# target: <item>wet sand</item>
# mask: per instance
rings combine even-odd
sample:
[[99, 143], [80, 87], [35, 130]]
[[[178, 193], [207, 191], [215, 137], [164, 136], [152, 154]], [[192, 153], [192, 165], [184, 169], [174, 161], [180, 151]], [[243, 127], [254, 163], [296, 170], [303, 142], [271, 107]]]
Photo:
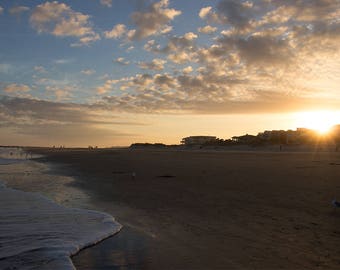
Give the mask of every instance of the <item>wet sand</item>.
[[75, 185], [88, 193], [92, 204], [99, 210], [112, 214], [125, 228], [116, 236], [81, 252], [72, 259], [78, 270], [87, 269], [340, 269], [340, 209], [334, 210], [330, 201], [336, 197], [340, 198], [340, 154], [333, 152], [257, 152], [134, 150], [129, 149], [113, 150], [34, 150], [47, 156], [39, 161], [62, 164], [58, 172], [76, 177]]

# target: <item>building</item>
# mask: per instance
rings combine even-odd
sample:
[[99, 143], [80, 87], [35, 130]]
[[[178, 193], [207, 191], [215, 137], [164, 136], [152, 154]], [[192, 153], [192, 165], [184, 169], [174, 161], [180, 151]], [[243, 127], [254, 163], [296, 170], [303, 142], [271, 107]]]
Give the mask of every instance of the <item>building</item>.
[[216, 141], [216, 136], [188, 136], [190, 137], [186, 137], [181, 140], [181, 144], [188, 145], [202, 145], [208, 143], [210, 143]]
[[245, 134], [247, 135], [238, 136], [234, 136], [232, 137], [232, 141], [237, 143], [240, 144], [250, 144], [255, 142], [257, 138], [257, 136], [251, 135]]

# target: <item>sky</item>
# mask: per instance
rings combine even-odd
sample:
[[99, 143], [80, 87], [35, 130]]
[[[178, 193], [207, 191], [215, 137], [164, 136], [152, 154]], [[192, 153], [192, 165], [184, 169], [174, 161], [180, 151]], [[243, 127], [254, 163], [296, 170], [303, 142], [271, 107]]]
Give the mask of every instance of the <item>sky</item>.
[[66, 1], [0, 0], [0, 145], [26, 145], [49, 146], [54, 145], [77, 146], [97, 145], [103, 147], [128, 145], [135, 142], [159, 142], [172, 144], [179, 143], [182, 137], [193, 135], [212, 135], [226, 139], [234, 135], [255, 134], [267, 129], [294, 129], [304, 124], [298, 116], [310, 112], [312, 121], [316, 111], [327, 111], [329, 115], [337, 115], [334, 121], [340, 120], [340, 19], [340, 0], [255, 0], [251, 1], [221, 0], [74, 0]]

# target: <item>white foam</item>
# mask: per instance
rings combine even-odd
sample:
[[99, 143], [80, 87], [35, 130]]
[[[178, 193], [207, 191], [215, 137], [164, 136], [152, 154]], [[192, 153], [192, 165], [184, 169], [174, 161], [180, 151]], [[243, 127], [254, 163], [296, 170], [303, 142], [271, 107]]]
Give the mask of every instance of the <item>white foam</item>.
[[29, 153], [24, 151], [22, 148], [18, 147], [0, 147], [0, 161], [1, 159], [8, 160], [16, 160], [16, 162], [18, 162], [23, 161], [28, 159], [33, 158], [41, 157], [41, 155]]
[[26, 192], [8, 188], [0, 184], [0, 269], [53, 269], [57, 270], [68, 269], [75, 269], [70, 258], [70, 256], [76, 253], [81, 249], [87, 246], [92, 245], [116, 233], [121, 229], [121, 225], [115, 221], [113, 217], [107, 214], [99, 212], [72, 208], [67, 208], [57, 204], [39, 194]]

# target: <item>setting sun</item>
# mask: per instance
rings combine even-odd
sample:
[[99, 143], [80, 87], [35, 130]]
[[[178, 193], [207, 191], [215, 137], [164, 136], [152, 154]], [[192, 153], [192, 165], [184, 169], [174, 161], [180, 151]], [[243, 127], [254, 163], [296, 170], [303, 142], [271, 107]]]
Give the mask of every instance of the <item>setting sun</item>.
[[298, 127], [309, 128], [315, 130], [321, 134], [325, 134], [335, 125], [336, 125], [340, 123], [340, 112], [334, 111], [310, 111], [308, 112], [302, 112], [297, 114], [296, 119], [296, 126]]

